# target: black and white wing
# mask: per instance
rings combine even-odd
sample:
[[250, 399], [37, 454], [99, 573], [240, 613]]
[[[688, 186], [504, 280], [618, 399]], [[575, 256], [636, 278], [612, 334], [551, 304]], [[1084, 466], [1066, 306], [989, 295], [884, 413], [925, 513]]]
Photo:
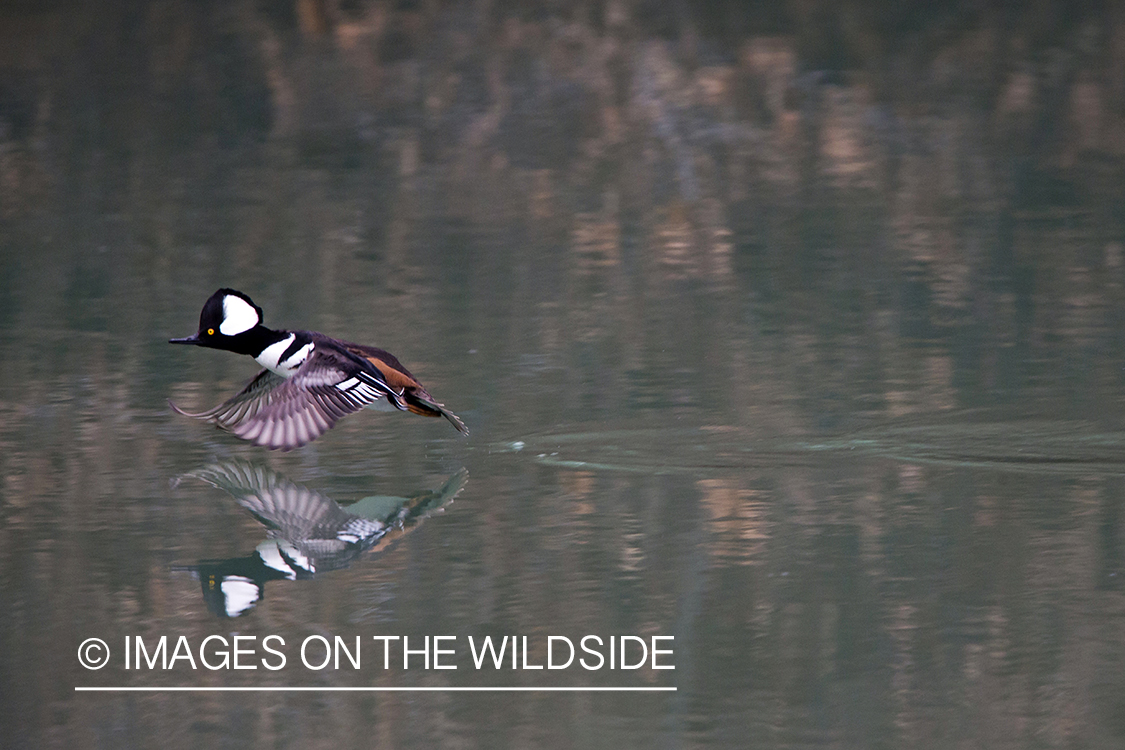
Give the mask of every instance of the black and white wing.
[[280, 532], [282, 537], [291, 541], [299, 541], [325, 534], [334, 535], [336, 530], [345, 526], [353, 515], [344, 511], [338, 503], [320, 493], [297, 484], [269, 468], [243, 461], [232, 460], [207, 466], [187, 475], [200, 479], [232, 495], [238, 503], [270, 530]]
[[[297, 484], [266, 467], [232, 461], [209, 466], [190, 474], [231, 494], [238, 503], [269, 529], [271, 538], [282, 543], [271, 548], [259, 546], [258, 551], [267, 565], [278, 570], [301, 570], [308, 573], [322, 572], [344, 566], [353, 558], [367, 549], [392, 527], [388, 522], [360, 517], [347, 511], [336, 502], [322, 494]], [[276, 559], [278, 555], [285, 559], [285, 565]]]
[[267, 369], [259, 373], [240, 393], [212, 409], [198, 413], [189, 413], [172, 404], [173, 409], [183, 415], [211, 422], [243, 439], [270, 449], [290, 450], [305, 445], [333, 427], [339, 419], [383, 398], [392, 392], [389, 386], [345, 357], [325, 349], [316, 349], [291, 377], [285, 378]]

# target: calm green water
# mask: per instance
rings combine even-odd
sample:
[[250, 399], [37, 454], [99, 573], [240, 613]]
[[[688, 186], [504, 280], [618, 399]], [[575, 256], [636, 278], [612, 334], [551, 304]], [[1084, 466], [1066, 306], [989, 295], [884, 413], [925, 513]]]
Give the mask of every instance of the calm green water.
[[[802, 76], [799, 46], [747, 27], [740, 47], [698, 40], [698, 58], [662, 38], [659, 27], [566, 26], [533, 15], [388, 10], [388, 26], [360, 14], [316, 38], [308, 19], [157, 4], [103, 18], [12, 12], [26, 23], [0, 35], [28, 42], [0, 65], [0, 745], [5, 747], [1113, 748], [1125, 743], [1125, 273], [1115, 122], [1065, 135], [1045, 125], [1052, 106], [1111, 95], [1086, 78], [1081, 57], [983, 81], [971, 55], [911, 94], [844, 78]], [[194, 332], [202, 303], [220, 285], [247, 292], [273, 327], [308, 328], [390, 349], [472, 434], [461, 438], [447, 422], [365, 411], [288, 454], [270, 453], [173, 413], [166, 401], [206, 409], [237, 391], [258, 371], [255, 362], [230, 354], [166, 344]], [[311, 548], [306, 521], [263, 509], [273, 491], [383, 526], [367, 542], [339, 551]], [[76, 692], [75, 687], [432, 688], [436, 691]], [[263, 557], [313, 558], [318, 572], [299, 580], [264, 579]], [[671, 652], [610, 669], [608, 642]], [[473, 654], [485, 637], [520, 645], [497, 666]], [[89, 637], [105, 641], [108, 666], [85, 670], [77, 652]], [[674, 688], [674, 691], [461, 691], [468, 688]], [[342, 642], [349, 658], [322, 667], [324, 643]], [[241, 576], [225, 598], [212, 588], [215, 571]], [[565, 660], [564, 636], [580, 650], [566, 669], [533, 668]], [[1041, 99], [1021, 100], [1022, 86], [1040, 86]]]

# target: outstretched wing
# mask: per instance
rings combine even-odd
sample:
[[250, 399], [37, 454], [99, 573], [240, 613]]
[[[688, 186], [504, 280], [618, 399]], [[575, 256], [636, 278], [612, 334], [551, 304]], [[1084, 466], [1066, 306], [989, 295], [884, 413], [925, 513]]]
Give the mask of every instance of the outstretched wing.
[[291, 377], [286, 378], [264, 369], [236, 396], [210, 410], [192, 414], [171, 405], [178, 413], [213, 423], [252, 443], [272, 449], [291, 450], [312, 441], [334, 426], [339, 419], [391, 394], [392, 390], [378, 378], [357, 368], [353, 362], [331, 351], [317, 349]]
[[353, 517], [333, 500], [319, 493], [297, 484], [268, 467], [239, 460], [230, 460], [209, 465], [188, 474], [225, 491], [269, 529], [279, 532], [284, 539], [296, 543], [315, 537], [324, 528], [333, 534]]
[[376, 533], [384, 532], [389, 523], [360, 517], [346, 510], [329, 497], [309, 489], [266, 467], [236, 460], [212, 464], [190, 474], [231, 494], [239, 504], [280, 537], [297, 546], [317, 550], [321, 553], [336, 551], [342, 545], [363, 543]]
[[272, 390], [285, 381], [283, 377], [264, 368], [244, 389], [230, 399], [209, 410], [196, 413], [185, 411], [169, 400], [169, 404], [175, 412], [185, 416], [210, 422], [223, 426], [233, 424], [258, 412], [269, 403]]

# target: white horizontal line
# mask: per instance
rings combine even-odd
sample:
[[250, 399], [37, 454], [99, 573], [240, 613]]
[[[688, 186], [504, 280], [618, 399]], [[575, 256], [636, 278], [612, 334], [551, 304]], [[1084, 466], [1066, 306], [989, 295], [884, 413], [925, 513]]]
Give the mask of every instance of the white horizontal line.
[[671, 692], [676, 691], [677, 687], [621, 687], [617, 686], [603, 687], [594, 686], [584, 687], [525, 687], [519, 686], [473, 687], [400, 686], [384, 687], [371, 686], [351, 687], [281, 686], [242, 687], [220, 686], [216, 687], [184, 686], [147, 686], [87, 687], [77, 686], [73, 689], [77, 692]]

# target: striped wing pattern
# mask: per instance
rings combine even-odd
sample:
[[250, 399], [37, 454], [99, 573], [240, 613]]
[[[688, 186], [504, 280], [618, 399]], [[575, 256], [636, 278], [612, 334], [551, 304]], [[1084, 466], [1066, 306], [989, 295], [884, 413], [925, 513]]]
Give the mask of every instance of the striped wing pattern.
[[198, 413], [189, 413], [172, 404], [172, 408], [184, 415], [211, 422], [243, 439], [270, 449], [290, 450], [304, 445], [326, 432], [342, 417], [355, 412], [380, 399], [399, 395], [374, 375], [358, 368], [353, 362], [328, 350], [318, 348], [291, 378], [286, 378], [264, 369], [240, 392], [227, 401], [209, 410]]
[[270, 537], [282, 543], [276, 548], [286, 559], [286, 565], [312, 573], [321, 572], [347, 565], [355, 555], [367, 549], [392, 528], [391, 524], [354, 515], [325, 495], [297, 484], [267, 468], [239, 461], [210, 465], [191, 474], [229, 493], [270, 531]]

